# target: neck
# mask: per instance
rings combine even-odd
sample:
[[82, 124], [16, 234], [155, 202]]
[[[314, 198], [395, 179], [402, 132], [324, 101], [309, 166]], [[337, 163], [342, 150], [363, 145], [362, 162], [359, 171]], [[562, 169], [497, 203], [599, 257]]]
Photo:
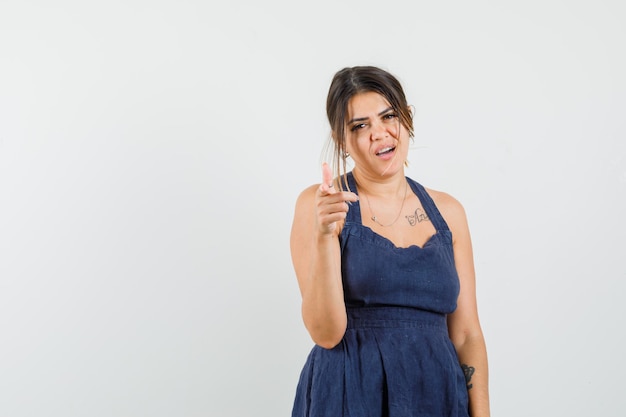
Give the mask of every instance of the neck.
[[381, 197], [387, 199], [401, 198], [405, 195], [406, 179], [403, 170], [398, 171], [395, 175], [383, 177], [375, 175], [370, 175], [366, 172], [355, 169], [353, 169], [353, 175], [358, 187], [367, 194], [371, 196]]

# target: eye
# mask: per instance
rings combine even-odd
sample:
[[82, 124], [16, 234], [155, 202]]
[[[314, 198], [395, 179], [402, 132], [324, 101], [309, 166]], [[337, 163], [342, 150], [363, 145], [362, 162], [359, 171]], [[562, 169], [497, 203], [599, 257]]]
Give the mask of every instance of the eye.
[[383, 120], [391, 120], [397, 117], [396, 113], [388, 113], [384, 115], [383, 116]]
[[359, 123], [361, 124], [356, 124], [352, 126], [350, 130], [353, 132], [354, 132], [365, 127], [365, 124], [363, 123]]

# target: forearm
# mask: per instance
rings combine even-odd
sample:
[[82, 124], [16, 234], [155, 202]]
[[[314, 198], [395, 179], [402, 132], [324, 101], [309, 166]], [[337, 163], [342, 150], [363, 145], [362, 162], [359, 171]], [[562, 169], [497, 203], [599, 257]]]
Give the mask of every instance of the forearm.
[[469, 398], [470, 417], [490, 417], [488, 381], [488, 363], [485, 344], [482, 334], [472, 337], [468, 336], [464, 342], [456, 347], [460, 363], [465, 373]]
[[339, 343], [345, 332], [347, 322], [341, 277], [341, 267], [339, 241], [336, 237], [323, 236], [314, 239], [311, 262], [307, 279], [307, 284], [302, 295], [302, 312], [305, 325], [315, 343], [326, 348], [331, 348]]

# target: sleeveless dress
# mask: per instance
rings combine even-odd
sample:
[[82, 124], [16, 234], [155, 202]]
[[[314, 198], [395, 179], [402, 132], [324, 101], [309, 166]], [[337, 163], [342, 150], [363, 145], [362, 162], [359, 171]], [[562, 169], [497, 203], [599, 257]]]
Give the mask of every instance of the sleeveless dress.
[[[433, 201], [421, 185], [407, 177], [409, 184], [437, 231], [423, 246], [397, 247], [390, 241], [362, 224], [359, 203], [352, 203], [340, 236], [343, 287], [348, 319], [347, 330], [341, 342], [331, 350], [314, 345], [300, 374], [291, 417], [468, 417], [468, 396], [464, 374], [448, 334], [446, 315], [455, 311], [459, 289], [459, 281], [454, 262], [451, 232]], [[346, 175], [350, 191], [357, 192], [356, 183], [351, 172]]]

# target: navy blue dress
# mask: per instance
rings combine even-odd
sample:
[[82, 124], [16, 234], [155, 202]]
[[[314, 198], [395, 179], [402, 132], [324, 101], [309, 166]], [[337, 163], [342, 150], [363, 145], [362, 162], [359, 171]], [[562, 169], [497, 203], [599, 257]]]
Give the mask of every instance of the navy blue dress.
[[[389, 240], [362, 225], [359, 202], [351, 205], [340, 237], [343, 287], [348, 319], [347, 330], [341, 342], [331, 350], [316, 345], [312, 348], [300, 376], [291, 417], [413, 417], [422, 416], [468, 417], [468, 397], [465, 378], [448, 333], [446, 315], [455, 311], [460, 287], [454, 262], [451, 232], [431, 198], [420, 184], [408, 178], [409, 184], [437, 231], [423, 246], [397, 247]], [[347, 174], [350, 190], [358, 192], [352, 173]]]

